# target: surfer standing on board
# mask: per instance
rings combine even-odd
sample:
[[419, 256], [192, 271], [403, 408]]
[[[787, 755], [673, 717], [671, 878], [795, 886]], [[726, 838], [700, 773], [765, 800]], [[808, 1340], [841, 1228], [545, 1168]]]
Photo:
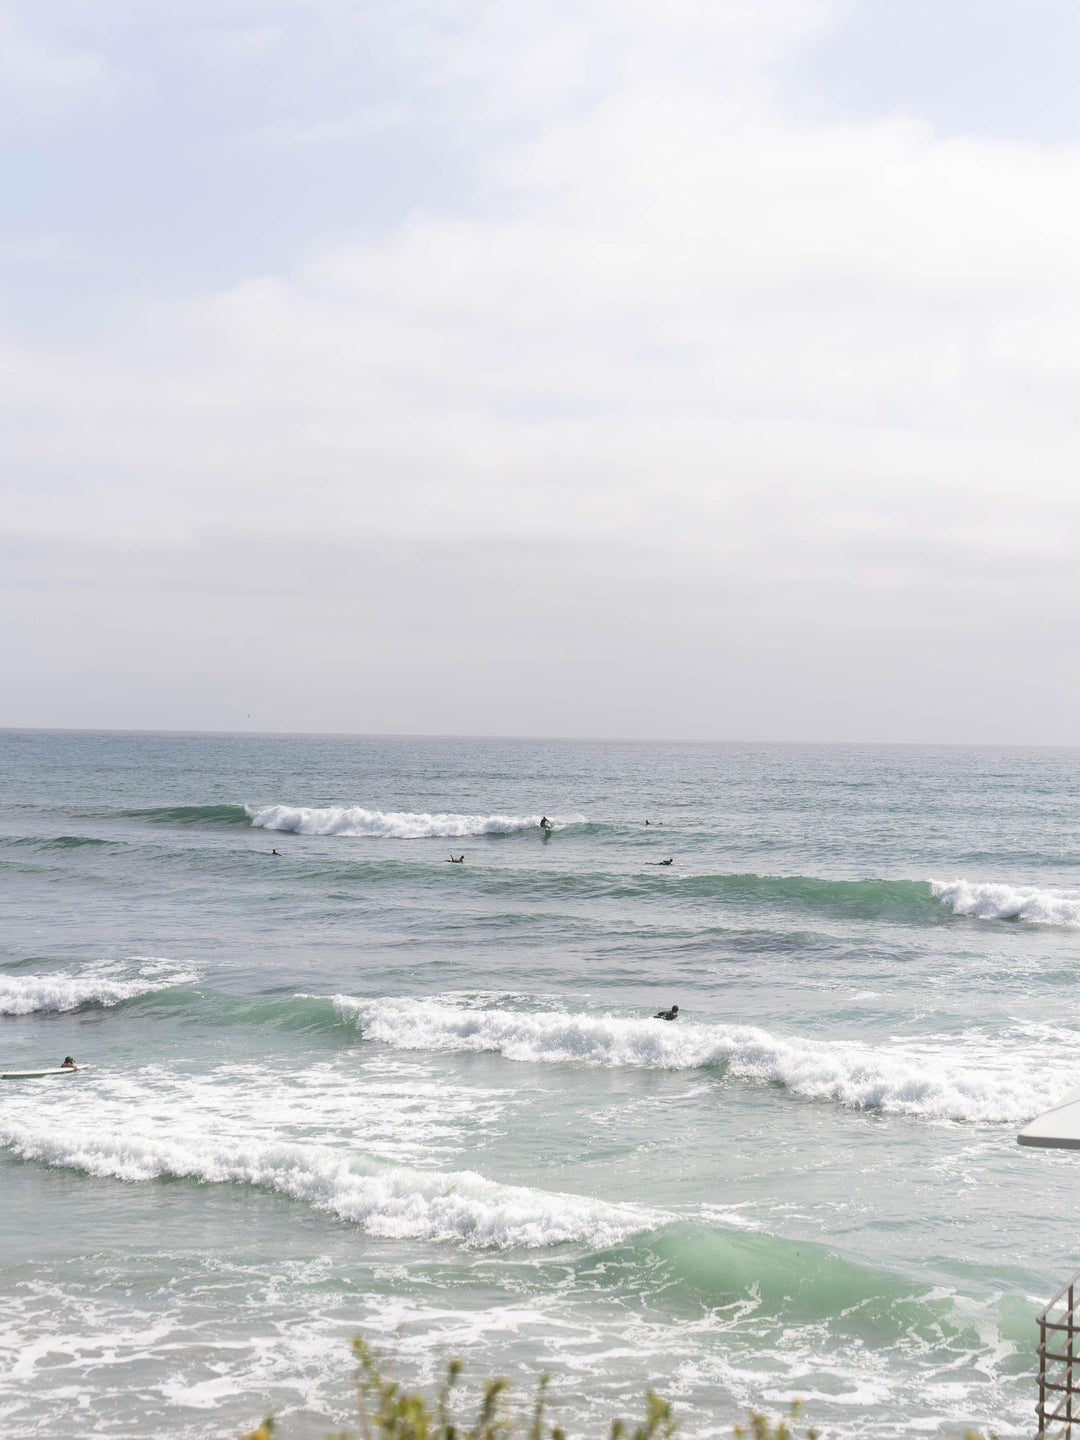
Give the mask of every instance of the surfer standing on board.
[[553, 828], [552, 823], [548, 820], [546, 816], [542, 816], [539, 823], [542, 830], [550, 832]]

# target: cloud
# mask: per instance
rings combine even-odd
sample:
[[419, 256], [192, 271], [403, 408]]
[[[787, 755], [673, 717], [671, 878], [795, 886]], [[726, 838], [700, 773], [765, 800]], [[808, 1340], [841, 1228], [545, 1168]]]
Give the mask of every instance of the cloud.
[[53, 108], [66, 99], [100, 83], [103, 77], [103, 68], [100, 58], [94, 54], [81, 53], [34, 38], [15, 18], [10, 8], [0, 8], [0, 85], [6, 92], [9, 101], [21, 106]]
[[[448, 588], [455, 564], [470, 596], [477, 567], [540, 546], [536, 567], [563, 576], [593, 640], [629, 665], [643, 626], [700, 610], [684, 665], [698, 667], [696, 644], [787, 655], [797, 634], [829, 671], [834, 650], [849, 651], [848, 688], [865, 672], [873, 635], [889, 634], [910, 675], [924, 646], [932, 671], [963, 634], [981, 655], [988, 623], [1038, 628], [1080, 598], [1066, 557], [1075, 545], [1080, 294], [1074, 259], [1080, 236], [1080, 150], [940, 136], [913, 119], [808, 124], [787, 110], [769, 68], [828, 14], [816, 5], [636, 5], [414, 6], [380, 14], [417, 70], [410, 92], [480, 139], [482, 184], [473, 203], [448, 214], [421, 209], [379, 239], [317, 241], [294, 268], [191, 299], [130, 297], [87, 335], [35, 345], [11, 340], [0, 360], [8, 406], [0, 452], [7, 474], [21, 477], [6, 505], [9, 527], [38, 546], [188, 548], [204, 584], [211, 549], [225, 545], [252, 582], [291, 542], [306, 575], [324, 574], [327, 553], [397, 554], [414, 599], [381, 622], [401, 646]], [[547, 616], [529, 643], [549, 656], [573, 641], [540, 587], [527, 585], [513, 624]], [[441, 612], [418, 654], [458, 653]], [[493, 613], [487, 633], [497, 652], [513, 632]], [[490, 571], [505, 595], [516, 564], [501, 560]], [[355, 639], [372, 625], [367, 599], [350, 621]], [[619, 733], [596, 696], [590, 726]], [[335, 12], [345, 30], [368, 22], [346, 5]], [[875, 680], [880, 714], [890, 713], [895, 693]], [[640, 722], [682, 734], [654, 712]]]

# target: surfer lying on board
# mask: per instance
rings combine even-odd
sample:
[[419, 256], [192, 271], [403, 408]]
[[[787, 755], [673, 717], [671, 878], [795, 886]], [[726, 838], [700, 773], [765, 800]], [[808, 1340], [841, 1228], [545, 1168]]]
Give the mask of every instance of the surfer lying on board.
[[551, 831], [553, 828], [552, 823], [548, 820], [546, 816], [542, 816], [539, 823], [540, 824], [540, 828], [546, 831]]
[[60, 1069], [66, 1069], [77, 1070], [78, 1068], [72, 1056], [67, 1056], [62, 1063]]
[[455, 857], [451, 854], [447, 863], [462, 864], [465, 862], [465, 857], [463, 852], [460, 857]]
[[658, 862], [644, 862], [648, 865], [669, 866], [673, 865], [673, 858], [669, 858]]
[[667, 1021], [673, 1021], [677, 1019], [679, 1011], [679, 1005], [673, 1005], [669, 1010], [658, 1012], [653, 1018], [661, 1019]]

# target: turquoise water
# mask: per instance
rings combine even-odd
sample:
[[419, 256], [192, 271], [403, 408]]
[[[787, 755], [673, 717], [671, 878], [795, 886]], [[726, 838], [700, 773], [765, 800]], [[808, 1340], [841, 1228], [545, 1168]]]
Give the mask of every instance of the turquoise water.
[[[449, 1354], [523, 1384], [549, 1369], [563, 1422], [598, 1434], [613, 1410], [634, 1411], [646, 1383], [673, 1398], [693, 1435], [724, 1434], [747, 1402], [776, 1408], [798, 1395], [828, 1435], [946, 1434], [970, 1423], [1013, 1436], [1032, 1432], [1034, 1312], [1079, 1262], [1074, 1213], [1080, 1158], [1016, 1147], [1016, 1129], [1080, 1080], [1080, 752], [851, 747], [637, 745], [447, 740], [0, 733], [0, 1068], [30, 1068], [75, 1054], [83, 1074], [0, 1086], [0, 1424], [8, 1435], [230, 1436], [274, 1408], [289, 1436], [349, 1422], [348, 1336], [362, 1332], [408, 1381], [431, 1379]], [[674, 1002], [683, 1012], [673, 1025], [648, 1018]]]

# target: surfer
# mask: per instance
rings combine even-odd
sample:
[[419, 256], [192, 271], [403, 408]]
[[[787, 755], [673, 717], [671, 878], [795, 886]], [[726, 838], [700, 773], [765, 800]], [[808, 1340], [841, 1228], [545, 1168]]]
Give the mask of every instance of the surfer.
[[63, 1069], [77, 1070], [78, 1068], [72, 1056], [66, 1056], [60, 1068]]
[[279, 856], [279, 852], [276, 851], [276, 848], [273, 848], [271, 852], [272, 856]]
[[671, 858], [665, 859], [658, 862], [644, 862], [648, 865], [663, 866], [671, 866], [673, 863], [673, 857]]
[[667, 1021], [673, 1021], [677, 1019], [679, 1011], [679, 1007], [677, 1004], [672, 1006], [669, 1010], [657, 1012], [653, 1018], [661, 1019]]
[[463, 852], [460, 857], [455, 857], [451, 854], [447, 863], [462, 864], [465, 862], [465, 857]]
[[548, 820], [546, 816], [542, 816], [539, 823], [542, 830], [550, 832], [553, 828], [552, 823]]

